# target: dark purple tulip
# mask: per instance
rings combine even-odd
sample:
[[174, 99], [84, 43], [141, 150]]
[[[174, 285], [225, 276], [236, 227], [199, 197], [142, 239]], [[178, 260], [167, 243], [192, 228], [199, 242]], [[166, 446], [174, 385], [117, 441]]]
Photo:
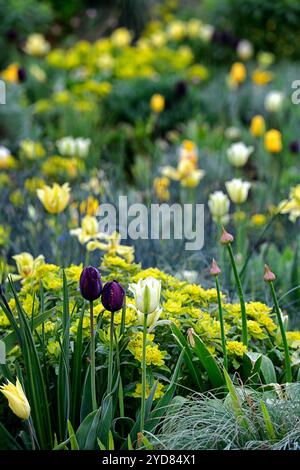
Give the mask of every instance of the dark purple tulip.
[[123, 287], [116, 281], [108, 281], [104, 286], [102, 293], [101, 300], [103, 305], [105, 309], [111, 312], [117, 312], [123, 307], [125, 295], [125, 291]]
[[175, 84], [175, 94], [179, 97], [185, 96], [187, 92], [187, 83], [185, 81], [181, 80]]
[[24, 68], [20, 68], [19, 66], [18, 71], [18, 78], [19, 82], [24, 82], [26, 79], [26, 70]]
[[297, 141], [292, 141], [289, 145], [290, 152], [296, 154], [298, 154], [300, 149], [299, 146], [299, 142]]
[[81, 274], [80, 279], [80, 288], [81, 294], [86, 300], [93, 301], [100, 297], [103, 288], [100, 273], [95, 267], [89, 266], [84, 268]]

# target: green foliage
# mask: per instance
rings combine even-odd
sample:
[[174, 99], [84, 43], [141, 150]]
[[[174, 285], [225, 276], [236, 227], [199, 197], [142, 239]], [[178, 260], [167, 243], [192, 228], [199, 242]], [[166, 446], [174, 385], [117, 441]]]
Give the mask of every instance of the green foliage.
[[299, 52], [297, 45], [300, 39], [299, 33], [300, 11], [300, 3], [296, 0], [235, 0], [209, 1], [204, 2], [204, 7], [209, 13], [213, 22], [218, 28], [228, 30], [235, 34], [240, 39], [246, 38], [250, 40], [257, 51], [270, 51], [275, 53], [277, 57], [289, 57], [299, 59]]

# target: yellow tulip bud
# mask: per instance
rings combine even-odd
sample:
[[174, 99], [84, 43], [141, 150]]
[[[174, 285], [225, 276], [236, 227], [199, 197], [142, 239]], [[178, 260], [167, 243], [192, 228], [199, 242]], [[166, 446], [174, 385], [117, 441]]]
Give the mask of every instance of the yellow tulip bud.
[[275, 129], [270, 129], [272, 130], [267, 131], [265, 135], [265, 139], [264, 142], [266, 150], [267, 150], [272, 153], [277, 153], [281, 152], [282, 148], [282, 140], [280, 131], [279, 131]]
[[8, 400], [9, 406], [15, 415], [24, 420], [28, 419], [30, 415], [30, 406], [25, 394], [20, 383], [18, 379], [16, 379], [16, 386], [9, 381], [8, 380], [8, 384], [0, 386], [0, 390], [3, 394]]
[[256, 115], [251, 119], [250, 131], [253, 137], [259, 137], [263, 135], [265, 131], [265, 121], [262, 115]]
[[154, 94], [151, 99], [150, 102], [150, 106], [153, 112], [157, 113], [161, 113], [164, 110], [165, 106], [165, 99], [162, 95], [158, 94]]
[[245, 81], [245, 80], [247, 76], [247, 72], [246, 68], [243, 63], [239, 62], [237, 62], [233, 64], [230, 71], [230, 78], [232, 82], [239, 84]]

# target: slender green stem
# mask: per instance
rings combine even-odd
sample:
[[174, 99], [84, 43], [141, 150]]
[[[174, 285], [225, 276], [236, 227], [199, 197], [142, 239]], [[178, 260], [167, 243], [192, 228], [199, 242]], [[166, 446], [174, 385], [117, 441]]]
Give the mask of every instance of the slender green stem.
[[270, 282], [271, 293], [273, 298], [276, 313], [279, 326], [282, 338], [284, 349], [285, 360], [286, 370], [286, 381], [288, 382], [292, 382], [292, 374], [290, 358], [288, 345], [286, 337], [286, 334], [278, 302], [273, 282]]
[[108, 374], [108, 380], [107, 393], [108, 395], [112, 393], [113, 372], [113, 359], [114, 339], [114, 312], [111, 312], [110, 325], [110, 342], [109, 353]]
[[233, 270], [236, 283], [238, 290], [241, 308], [242, 326], [242, 339], [243, 343], [247, 348], [248, 346], [248, 339], [247, 322], [247, 318], [246, 309], [243, 291], [241, 283], [236, 264], [233, 253], [232, 248], [230, 243], [228, 243], [227, 246], [230, 258], [231, 263]]
[[124, 302], [122, 309], [121, 323], [120, 334], [122, 336], [124, 334], [125, 330], [126, 311], [126, 297], [125, 295]]
[[118, 339], [115, 328], [114, 330], [114, 337], [116, 349], [116, 360], [117, 368], [119, 375], [119, 382], [118, 393], [119, 403], [120, 417], [125, 417], [124, 404], [123, 388], [121, 374], [120, 355]]
[[30, 437], [32, 450], [36, 450], [34, 434], [31, 421], [29, 418], [26, 422], [28, 429]]
[[223, 355], [223, 361], [224, 367], [227, 371], [228, 369], [228, 363], [227, 356], [226, 341], [224, 325], [223, 314], [221, 299], [220, 289], [219, 285], [218, 276], [216, 276], [215, 279], [218, 300], [219, 316], [220, 328], [221, 332], [221, 336]]
[[143, 338], [142, 359], [142, 388], [141, 403], [140, 424], [140, 429], [141, 433], [143, 433], [145, 424], [145, 411], [146, 389], [146, 349], [147, 329], [147, 325], [148, 315], [144, 313], [143, 326]]
[[97, 410], [96, 387], [95, 366], [95, 341], [94, 322], [93, 305], [93, 301], [91, 301], [90, 304], [90, 333], [91, 337], [90, 346], [90, 355], [91, 383], [91, 389], [92, 407], [93, 411]]

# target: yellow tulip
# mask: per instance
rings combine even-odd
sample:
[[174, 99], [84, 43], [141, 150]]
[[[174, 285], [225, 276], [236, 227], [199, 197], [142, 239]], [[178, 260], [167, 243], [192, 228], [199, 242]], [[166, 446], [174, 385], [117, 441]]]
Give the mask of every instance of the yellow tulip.
[[19, 78], [19, 65], [15, 63], [11, 63], [4, 71], [1, 72], [1, 76], [5, 81], [10, 82], [18, 82]]
[[65, 210], [69, 202], [70, 198], [70, 188], [68, 182], [61, 186], [55, 182], [52, 187], [46, 185], [42, 188], [37, 190], [37, 195], [44, 207], [48, 212], [52, 214], [56, 214], [60, 213]]
[[0, 386], [0, 390], [3, 394], [8, 400], [9, 406], [15, 415], [24, 420], [26, 420], [29, 418], [31, 409], [28, 401], [20, 383], [18, 379], [16, 379], [16, 386], [9, 381], [8, 380], [8, 384]]
[[232, 66], [230, 72], [230, 80], [234, 83], [239, 84], [245, 81], [245, 80], [247, 76], [247, 72], [246, 68], [244, 64], [240, 62], [235, 62]]
[[164, 110], [165, 106], [165, 99], [162, 95], [158, 94], [154, 94], [151, 99], [150, 102], [150, 106], [153, 112], [157, 113], [161, 113]]
[[253, 137], [259, 137], [263, 135], [265, 131], [265, 121], [262, 115], [256, 115], [251, 119], [250, 131]]
[[256, 69], [253, 73], [252, 75], [252, 79], [255, 84], [259, 86], [267, 85], [269, 83], [273, 80], [273, 73], [265, 70]]
[[39, 255], [38, 257], [34, 259], [32, 255], [30, 253], [24, 252], [17, 255], [14, 255], [13, 258], [17, 264], [17, 268], [19, 275], [14, 275], [14, 279], [16, 280], [21, 278], [22, 279], [26, 278], [31, 276], [38, 267], [44, 264], [44, 257], [43, 255]]
[[38, 33], [33, 33], [35, 34], [32, 34], [28, 37], [25, 45], [24, 50], [27, 54], [34, 56], [43, 56], [48, 53], [50, 49], [50, 45], [43, 35]]
[[265, 139], [264, 142], [266, 150], [267, 150], [271, 153], [277, 153], [281, 152], [282, 148], [282, 140], [280, 131], [279, 131], [275, 129], [270, 129], [272, 130], [267, 131], [265, 135]]

